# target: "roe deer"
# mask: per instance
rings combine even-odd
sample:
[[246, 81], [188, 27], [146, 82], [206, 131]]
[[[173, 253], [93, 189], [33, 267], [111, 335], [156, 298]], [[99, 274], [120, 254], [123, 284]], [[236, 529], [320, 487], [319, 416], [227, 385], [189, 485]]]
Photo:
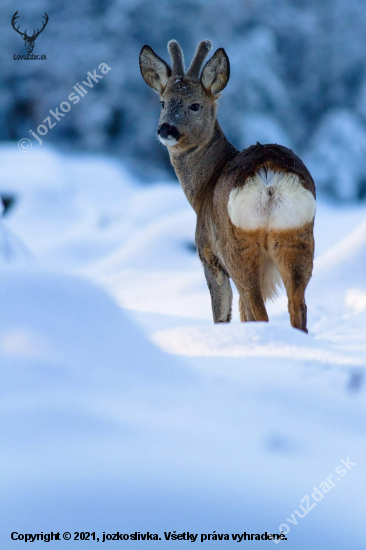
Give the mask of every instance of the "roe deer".
[[229, 322], [231, 318], [232, 294], [229, 278], [233, 280], [239, 292], [240, 317], [242, 321], [269, 321], [264, 301], [275, 294], [277, 285], [282, 280], [287, 291], [290, 319], [293, 327], [307, 332], [307, 310], [305, 300], [305, 290], [312, 274], [314, 250], [313, 230], [316, 205], [315, 184], [304, 163], [290, 150], [277, 144], [263, 145], [258, 143], [240, 152], [227, 140], [216, 118], [217, 99], [229, 80], [230, 66], [225, 49], [219, 48], [200, 73], [201, 67], [211, 47], [210, 41], [200, 42], [189, 68], [185, 73], [183, 53], [178, 43], [173, 40], [167, 44], [172, 61], [172, 68], [166, 63], [148, 46], [143, 47], [140, 54], [140, 70], [145, 81], [160, 97], [162, 109], [157, 134], [160, 141], [168, 147], [171, 162], [187, 198], [197, 215], [196, 243], [210, 292], [214, 322]]

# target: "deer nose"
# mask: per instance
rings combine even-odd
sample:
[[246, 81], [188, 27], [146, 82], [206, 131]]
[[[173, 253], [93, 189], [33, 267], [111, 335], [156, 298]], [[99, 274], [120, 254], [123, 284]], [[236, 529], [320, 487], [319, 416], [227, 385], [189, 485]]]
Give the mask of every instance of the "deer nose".
[[180, 134], [177, 128], [167, 123], [164, 123], [159, 126], [157, 132], [159, 136], [160, 137], [164, 139], [174, 139], [178, 141], [179, 137], [180, 139]]

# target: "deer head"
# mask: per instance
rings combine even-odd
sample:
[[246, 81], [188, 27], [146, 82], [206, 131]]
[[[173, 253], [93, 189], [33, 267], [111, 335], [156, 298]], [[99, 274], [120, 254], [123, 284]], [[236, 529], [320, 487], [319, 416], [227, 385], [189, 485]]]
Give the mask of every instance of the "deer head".
[[35, 41], [39, 35], [45, 28], [48, 22], [49, 18], [47, 14], [44, 15], [45, 20], [42, 24], [41, 30], [34, 30], [33, 35], [29, 36], [27, 35], [26, 30], [23, 32], [19, 31], [19, 25], [16, 29], [15, 24], [19, 16], [18, 11], [13, 15], [12, 22], [12, 26], [17, 33], [21, 35], [21, 36], [25, 42], [25, 46], [27, 53], [32, 53], [34, 46]]
[[211, 42], [206, 40], [199, 43], [193, 60], [185, 73], [183, 52], [177, 41], [173, 40], [168, 43], [168, 49], [172, 62], [172, 68], [154, 52], [151, 47], [145, 45], [142, 49], [140, 55], [140, 69], [145, 82], [159, 95], [162, 109], [157, 130], [158, 139], [165, 145], [169, 147], [171, 153], [183, 151], [204, 145], [213, 135], [216, 118], [216, 103], [221, 92], [226, 86], [229, 79], [230, 69], [229, 60], [223, 48], [218, 49], [213, 56], [206, 64], [200, 74], [201, 67], [211, 47]]

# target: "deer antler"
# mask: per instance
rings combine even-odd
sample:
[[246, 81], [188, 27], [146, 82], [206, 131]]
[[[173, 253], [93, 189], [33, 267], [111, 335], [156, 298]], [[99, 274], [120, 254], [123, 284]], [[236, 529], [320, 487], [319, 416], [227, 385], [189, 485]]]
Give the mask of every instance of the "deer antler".
[[12, 26], [15, 31], [21, 35], [24, 40], [27, 35], [26, 36], [26, 32], [24, 33], [23, 33], [20, 31], [19, 30], [20, 24], [17, 29], [15, 26], [15, 24], [18, 17], [19, 17], [18, 12], [17, 10], [13, 16], [12, 21]]
[[207, 40], [202, 40], [198, 45], [193, 59], [186, 73], [187, 77], [199, 78], [200, 69], [207, 55], [212, 47], [211, 41]]
[[35, 30], [31, 38], [33, 39], [31, 40], [35, 40], [44, 29], [46, 26], [48, 22], [49, 18], [47, 14], [46, 12], [44, 16], [45, 20], [42, 24], [43, 25], [41, 30], [38, 30], [37, 28], [37, 34]]
[[168, 43], [168, 50], [170, 54], [172, 61], [172, 75], [179, 75], [183, 76], [185, 71], [184, 64], [184, 59], [183, 52], [179, 44], [176, 40], [170, 40]]

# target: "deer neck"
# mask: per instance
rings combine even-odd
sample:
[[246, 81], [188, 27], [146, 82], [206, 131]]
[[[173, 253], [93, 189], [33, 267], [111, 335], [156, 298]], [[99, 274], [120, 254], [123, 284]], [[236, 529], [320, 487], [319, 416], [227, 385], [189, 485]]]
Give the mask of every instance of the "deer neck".
[[198, 212], [201, 203], [206, 193], [215, 185], [227, 162], [234, 158], [239, 152], [226, 138], [218, 122], [216, 120], [213, 134], [209, 141], [202, 146], [182, 152], [174, 152], [169, 149], [170, 159], [185, 194], [193, 209]]

